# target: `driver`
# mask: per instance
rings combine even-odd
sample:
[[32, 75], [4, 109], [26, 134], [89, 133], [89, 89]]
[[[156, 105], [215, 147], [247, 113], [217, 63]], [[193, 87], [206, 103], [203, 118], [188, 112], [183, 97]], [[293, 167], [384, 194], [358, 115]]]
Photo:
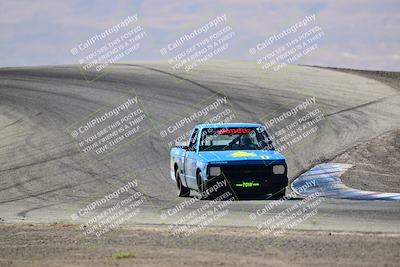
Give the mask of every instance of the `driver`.
[[254, 149], [256, 148], [256, 144], [254, 144], [253, 140], [250, 135], [246, 135], [248, 134], [244, 135], [241, 135], [239, 144], [242, 149]]

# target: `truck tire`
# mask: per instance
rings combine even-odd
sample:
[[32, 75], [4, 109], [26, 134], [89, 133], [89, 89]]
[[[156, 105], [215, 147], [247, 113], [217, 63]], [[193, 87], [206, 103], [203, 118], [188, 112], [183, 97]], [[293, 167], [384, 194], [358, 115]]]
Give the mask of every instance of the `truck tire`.
[[196, 178], [198, 186], [198, 190], [199, 196], [195, 196], [199, 199], [201, 199], [205, 200], [209, 198], [209, 196], [204, 194], [206, 191], [206, 185], [203, 180], [200, 172], [198, 172]]
[[175, 175], [178, 189], [177, 191], [177, 195], [180, 197], [189, 197], [190, 193], [190, 189], [186, 187], [182, 184], [179, 172], [179, 170], [176, 170]]
[[286, 192], [286, 188], [284, 188], [279, 191], [273, 194], [272, 197], [273, 200], [278, 200], [283, 198], [284, 197]]

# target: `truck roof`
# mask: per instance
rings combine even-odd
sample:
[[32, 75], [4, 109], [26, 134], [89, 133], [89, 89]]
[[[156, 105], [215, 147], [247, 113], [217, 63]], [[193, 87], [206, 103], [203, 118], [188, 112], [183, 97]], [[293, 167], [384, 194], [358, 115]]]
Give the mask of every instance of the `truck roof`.
[[263, 127], [263, 125], [262, 124], [248, 123], [218, 123], [214, 124], [201, 124], [197, 125], [197, 127], [202, 129], [205, 128], [227, 128], [246, 127]]

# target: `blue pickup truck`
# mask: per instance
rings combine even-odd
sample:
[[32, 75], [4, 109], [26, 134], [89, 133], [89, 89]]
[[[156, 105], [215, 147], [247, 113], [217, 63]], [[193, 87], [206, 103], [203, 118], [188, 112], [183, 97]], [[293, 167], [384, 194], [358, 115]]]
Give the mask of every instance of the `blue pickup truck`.
[[207, 190], [217, 184], [222, 184], [238, 198], [243, 197], [264, 197], [274, 199], [285, 197], [285, 189], [288, 184], [286, 159], [275, 150], [265, 127], [260, 124], [236, 123], [228, 124], [205, 124], [197, 125], [193, 130], [187, 144], [179, 144], [171, 149], [171, 167], [170, 171], [172, 179], [176, 182], [178, 189], [178, 196], [182, 197], [189, 196], [191, 189], [197, 191], [201, 197], [208, 196]]

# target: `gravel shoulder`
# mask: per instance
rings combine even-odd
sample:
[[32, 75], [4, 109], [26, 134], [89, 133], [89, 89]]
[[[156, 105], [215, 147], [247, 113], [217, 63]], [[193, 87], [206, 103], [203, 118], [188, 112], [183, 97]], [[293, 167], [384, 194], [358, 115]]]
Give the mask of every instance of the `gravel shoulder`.
[[[226, 228], [214, 227], [195, 233], [188, 238], [183, 236], [174, 236], [169, 232], [167, 227], [135, 226], [114, 232], [109, 236], [86, 239], [81, 236], [77, 226], [62, 224], [52, 225], [0, 225], [0, 233], [3, 237], [0, 243], [0, 266], [167, 266], [289, 266], [396, 266], [400, 259], [398, 252], [400, 248], [400, 235], [388, 234], [354, 233], [307, 231], [292, 231], [277, 237], [270, 235], [262, 236], [256, 229], [246, 228]], [[116, 260], [111, 257], [119, 252], [133, 252], [136, 257]]]
[[369, 142], [362, 143], [352, 148], [335, 158], [332, 162], [353, 164], [354, 166], [342, 175], [341, 179], [346, 185], [357, 189], [384, 192], [400, 192], [400, 129], [383, 134], [368, 141]]
[[400, 72], [380, 71], [358, 70], [354, 69], [334, 68], [323, 68], [326, 69], [330, 69], [346, 73], [353, 74], [372, 79], [379, 81], [390, 86], [395, 89], [400, 90]]

